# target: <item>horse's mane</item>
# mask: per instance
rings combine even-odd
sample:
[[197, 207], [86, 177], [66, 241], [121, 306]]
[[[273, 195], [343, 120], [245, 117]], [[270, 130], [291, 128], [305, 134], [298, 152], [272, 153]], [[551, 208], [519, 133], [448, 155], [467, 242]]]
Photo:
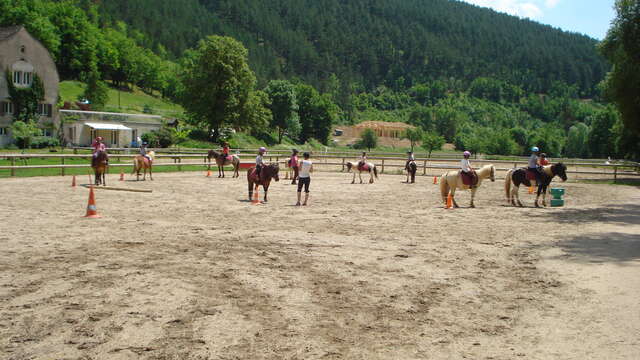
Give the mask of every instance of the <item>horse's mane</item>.
[[152, 161], [154, 159], [156, 154], [155, 155], [155, 151], [150, 151], [146, 154], [151, 158]]

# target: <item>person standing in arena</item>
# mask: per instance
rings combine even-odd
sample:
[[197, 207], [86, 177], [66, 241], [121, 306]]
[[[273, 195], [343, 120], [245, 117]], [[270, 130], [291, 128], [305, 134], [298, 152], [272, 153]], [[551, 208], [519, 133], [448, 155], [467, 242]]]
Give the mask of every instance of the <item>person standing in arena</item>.
[[313, 171], [313, 166], [312, 161], [309, 160], [310, 156], [308, 152], [303, 153], [303, 159], [299, 161], [298, 165], [299, 169], [298, 181], [297, 192], [297, 200], [296, 207], [301, 205], [301, 199], [302, 189], [304, 186], [305, 194], [305, 198], [302, 206], [307, 206], [309, 197], [310, 175]]

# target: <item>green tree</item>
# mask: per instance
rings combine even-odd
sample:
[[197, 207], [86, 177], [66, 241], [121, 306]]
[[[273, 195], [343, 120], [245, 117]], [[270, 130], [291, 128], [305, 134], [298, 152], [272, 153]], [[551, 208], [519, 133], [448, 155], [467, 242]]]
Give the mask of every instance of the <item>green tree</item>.
[[333, 101], [329, 94], [324, 94], [317, 98], [315, 105], [315, 115], [313, 118], [313, 136], [324, 145], [328, 144], [332, 128], [337, 119], [339, 110], [338, 106]]
[[589, 150], [592, 156], [603, 158], [610, 156], [615, 153], [615, 138], [612, 129], [616, 122], [619, 116], [617, 110], [611, 107], [605, 109], [598, 112], [594, 117], [591, 124], [591, 129], [588, 140]]
[[[282, 143], [282, 138], [285, 133], [290, 132], [294, 132], [300, 125], [297, 119], [297, 113], [298, 107], [295, 88], [289, 81], [283, 80], [271, 80], [265, 90], [268, 95], [270, 100], [269, 108], [272, 113], [272, 127], [276, 128], [278, 132], [278, 143]], [[295, 127], [290, 129], [291, 126]]]
[[90, 101], [93, 110], [102, 110], [104, 106], [108, 100], [108, 86], [104, 82], [100, 80], [99, 75], [96, 70], [88, 74], [85, 78], [86, 85], [84, 92], [82, 96]]
[[605, 79], [605, 93], [617, 104], [625, 127], [639, 135], [640, 133], [640, 78], [640, 3], [636, 0], [615, 0], [616, 17], [605, 38], [599, 46], [601, 52], [613, 65], [612, 69]]
[[229, 37], [217, 36], [209, 36], [199, 42], [197, 49], [188, 51], [183, 61], [183, 69], [181, 75], [181, 86], [183, 90], [180, 97], [180, 102], [192, 121], [208, 130], [208, 134], [216, 141], [219, 136], [221, 127], [234, 125], [245, 110], [250, 92], [254, 88], [256, 79], [247, 62], [247, 51], [241, 43]]
[[11, 130], [12, 136], [17, 143], [19, 147], [25, 149], [29, 147], [33, 139], [38, 136], [42, 136], [42, 130], [37, 126], [36, 122], [32, 120], [26, 121], [14, 121], [10, 128]]
[[589, 128], [586, 124], [582, 123], [578, 123], [570, 127], [568, 134], [566, 146], [566, 155], [570, 157], [583, 157], [583, 158], [588, 156], [588, 150]]
[[435, 150], [440, 150], [445, 143], [446, 142], [445, 138], [432, 131], [429, 131], [424, 133], [421, 146], [429, 153], [427, 157], [431, 157], [432, 152]]
[[409, 128], [403, 133], [402, 138], [402, 139], [406, 139], [410, 141], [411, 149], [412, 153], [414, 150], [414, 148], [419, 141], [421, 141], [424, 135], [424, 131], [420, 128]]
[[507, 155], [515, 155], [519, 153], [519, 148], [517, 144], [513, 139], [509, 131], [507, 130], [503, 130], [498, 132], [494, 132], [486, 142], [486, 150], [488, 154]]
[[360, 142], [360, 146], [364, 148], [367, 148], [369, 152], [372, 148], [373, 148], [377, 147], [378, 139], [378, 138], [374, 130], [367, 128], [362, 132]]

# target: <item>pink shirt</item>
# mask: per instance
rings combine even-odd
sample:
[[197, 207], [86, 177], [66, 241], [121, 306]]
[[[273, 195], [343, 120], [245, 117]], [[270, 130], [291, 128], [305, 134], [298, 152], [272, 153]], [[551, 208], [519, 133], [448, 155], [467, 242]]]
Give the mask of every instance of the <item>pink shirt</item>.
[[100, 143], [96, 141], [94, 141], [92, 145], [92, 146], [94, 149], [94, 153], [98, 152], [99, 151], [106, 151], [106, 146], [104, 143]]
[[293, 167], [298, 167], [298, 156], [296, 155], [292, 155], [290, 159], [290, 166]]

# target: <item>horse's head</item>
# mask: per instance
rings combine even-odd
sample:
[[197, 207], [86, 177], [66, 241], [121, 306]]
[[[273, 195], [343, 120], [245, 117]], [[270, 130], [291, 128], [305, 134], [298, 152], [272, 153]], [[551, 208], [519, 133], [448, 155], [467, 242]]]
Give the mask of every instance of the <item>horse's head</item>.
[[566, 164], [565, 166], [562, 162], [556, 164], [551, 167], [552, 171], [553, 174], [559, 176], [562, 180], [563, 182], [567, 180], [566, 169], [567, 171]]
[[149, 151], [147, 154], [148, 157], [153, 161], [155, 157], [156, 153], [155, 155], [155, 151]]
[[269, 177], [270, 176], [275, 179], [276, 182], [280, 181], [279, 180], [279, 166], [276, 162], [276, 164], [269, 164], [267, 167], [269, 173]]

